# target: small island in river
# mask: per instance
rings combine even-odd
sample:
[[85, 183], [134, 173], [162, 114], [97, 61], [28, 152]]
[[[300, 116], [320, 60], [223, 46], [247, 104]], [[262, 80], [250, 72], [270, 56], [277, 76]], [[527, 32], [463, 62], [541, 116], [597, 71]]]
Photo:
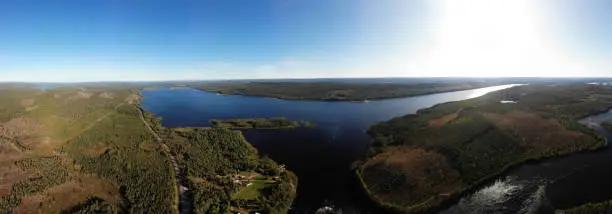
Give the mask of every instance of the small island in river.
[[[607, 87], [580, 85], [562, 85], [554, 86], [536, 84], [516, 87], [468, 100], [442, 104], [418, 111], [416, 115], [408, 115], [373, 125], [367, 131], [375, 139], [369, 151], [368, 157], [356, 164], [356, 173], [368, 195], [382, 206], [395, 211], [410, 213], [419, 212], [429, 212], [451, 199], [459, 197], [463, 192], [492, 178], [513, 166], [527, 161], [568, 154], [586, 150], [595, 150], [607, 145], [606, 139], [576, 121], [589, 115], [606, 111], [612, 106], [612, 90]], [[513, 105], [502, 104], [498, 100], [517, 100]]]
[[251, 118], [229, 119], [220, 120], [218, 119], [214, 119], [210, 121], [213, 127], [219, 128], [242, 129], [292, 129], [301, 127], [310, 128], [315, 128], [317, 125], [303, 120], [299, 122], [289, 120], [283, 117], [274, 117], [272, 118]]

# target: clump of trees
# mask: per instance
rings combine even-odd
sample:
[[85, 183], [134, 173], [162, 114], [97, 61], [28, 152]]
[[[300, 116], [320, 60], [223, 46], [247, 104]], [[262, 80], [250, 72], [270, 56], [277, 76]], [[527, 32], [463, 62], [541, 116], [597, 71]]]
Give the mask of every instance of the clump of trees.
[[[285, 171], [274, 161], [266, 156], [260, 158], [256, 151], [244, 138], [240, 132], [222, 128], [196, 128], [189, 131], [170, 131], [164, 135], [169, 139], [167, 143], [183, 168], [185, 176], [191, 178], [189, 184], [193, 192], [194, 204], [194, 212], [199, 213], [219, 213], [228, 212], [231, 206], [238, 206], [254, 211], [263, 211], [267, 213], [282, 213], [288, 210], [295, 196], [297, 181], [295, 175]], [[241, 188], [231, 180], [233, 174], [245, 171], [255, 171], [270, 177], [280, 176], [278, 182], [263, 190], [260, 198], [248, 201], [240, 200], [232, 200], [231, 195]]]
[[57, 155], [52, 157], [30, 158], [18, 161], [15, 164], [24, 171], [34, 171], [35, 173], [31, 174], [25, 179], [20, 181], [13, 185], [10, 194], [5, 196], [0, 197], [0, 209], [4, 212], [8, 212], [19, 204], [24, 196], [25, 196], [41, 192], [48, 188], [65, 182], [69, 176], [68, 171], [62, 163], [62, 161]]
[[121, 213], [119, 212], [123, 210], [120, 210], [112, 204], [98, 197], [90, 197], [87, 201], [69, 209], [62, 212], [64, 214], [80, 214], [101, 213], [112, 214]]

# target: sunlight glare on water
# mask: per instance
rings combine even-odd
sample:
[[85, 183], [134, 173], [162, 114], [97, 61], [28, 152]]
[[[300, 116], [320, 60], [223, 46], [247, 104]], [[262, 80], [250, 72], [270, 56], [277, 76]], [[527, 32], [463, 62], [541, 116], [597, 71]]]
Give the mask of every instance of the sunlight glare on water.
[[509, 88], [522, 85], [524, 84], [511, 84], [509, 85], [504, 85], [489, 87], [485, 88], [475, 89], [468, 97], [468, 99], [479, 97], [491, 92]]

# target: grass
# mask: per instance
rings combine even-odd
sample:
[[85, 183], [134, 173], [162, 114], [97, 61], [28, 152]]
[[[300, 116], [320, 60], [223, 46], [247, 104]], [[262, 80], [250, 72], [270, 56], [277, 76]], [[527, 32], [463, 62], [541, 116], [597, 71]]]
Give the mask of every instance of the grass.
[[255, 180], [248, 183], [250, 184], [233, 194], [232, 195], [232, 199], [235, 200], [256, 200], [260, 197], [262, 196], [262, 191], [266, 188], [272, 187], [274, 184], [264, 180]]

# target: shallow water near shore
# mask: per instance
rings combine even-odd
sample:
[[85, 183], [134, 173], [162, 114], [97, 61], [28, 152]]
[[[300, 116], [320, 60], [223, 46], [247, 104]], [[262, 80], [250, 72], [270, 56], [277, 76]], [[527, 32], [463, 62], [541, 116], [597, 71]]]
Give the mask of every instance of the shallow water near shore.
[[217, 119], [271, 117], [281, 116], [291, 120], [304, 120], [317, 124], [317, 128], [312, 129], [302, 128], [287, 130], [248, 130], [243, 132], [247, 140], [257, 148], [261, 154], [267, 155], [296, 173], [299, 177], [298, 194], [291, 213], [312, 213], [325, 206], [332, 206], [343, 213], [380, 213], [376, 206], [362, 194], [352, 178], [350, 164], [364, 155], [371, 141], [370, 137], [365, 133], [369, 125], [403, 115], [414, 113], [420, 109], [430, 107], [437, 104], [474, 98], [490, 92], [512, 87], [514, 85], [504, 85], [477, 89], [393, 99], [371, 101], [367, 103], [311, 101], [294, 101], [231, 95], [220, 95], [188, 88], [173, 89], [167, 88], [160, 88], [142, 91], [143, 99], [140, 106], [163, 118], [162, 124], [167, 127], [200, 126], [210, 126], [209, 119]]

